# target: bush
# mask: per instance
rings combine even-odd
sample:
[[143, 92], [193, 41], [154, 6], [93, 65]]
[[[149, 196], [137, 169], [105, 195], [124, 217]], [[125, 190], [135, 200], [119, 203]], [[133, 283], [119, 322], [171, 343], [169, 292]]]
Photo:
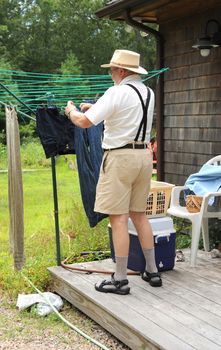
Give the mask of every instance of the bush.
[[[42, 147], [40, 143], [37, 139], [33, 139], [32, 142], [22, 144], [20, 149], [21, 157], [22, 168], [46, 168], [50, 167], [51, 161], [50, 163], [50, 159], [46, 159], [43, 148]], [[7, 169], [7, 150], [5, 145], [1, 143], [0, 144], [0, 169], [3, 170]]]
[[221, 220], [215, 219], [213, 218], [209, 220], [209, 233], [210, 247], [211, 249], [216, 248], [219, 242], [221, 242]]
[[[179, 218], [173, 218], [175, 228], [176, 232], [176, 243], [177, 249], [182, 249], [190, 247], [191, 243], [191, 223], [187, 220]], [[221, 242], [221, 220], [220, 220], [213, 218], [209, 219], [209, 238], [210, 250], [216, 247], [217, 247], [218, 243]], [[203, 240], [201, 237], [199, 244], [199, 249], [203, 249]]]
[[22, 168], [35, 168], [50, 167], [50, 159], [46, 159], [43, 148], [42, 147], [40, 143], [37, 139], [33, 139], [32, 142], [22, 144], [21, 147], [21, 154]]
[[6, 134], [5, 129], [2, 129], [0, 132], [0, 144], [6, 145]]
[[2, 143], [0, 141], [0, 170], [6, 169], [7, 167], [7, 161], [6, 150], [6, 146]]
[[[22, 144], [20, 149], [21, 157], [22, 168], [41, 168], [50, 167], [51, 161], [50, 163], [50, 159], [46, 159], [43, 148], [42, 147], [40, 143], [37, 139], [33, 139], [32, 142]], [[0, 144], [0, 169], [7, 169], [7, 150], [5, 145], [1, 143]]]
[[19, 126], [20, 136], [20, 138], [21, 144], [26, 143], [32, 142], [35, 137], [37, 136], [36, 131], [36, 123], [34, 121], [30, 121], [28, 124], [24, 124]]

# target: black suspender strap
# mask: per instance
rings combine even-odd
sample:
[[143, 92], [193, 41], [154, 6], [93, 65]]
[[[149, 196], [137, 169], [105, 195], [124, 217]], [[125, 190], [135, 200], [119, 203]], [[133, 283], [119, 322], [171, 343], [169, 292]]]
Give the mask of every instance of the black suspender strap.
[[147, 123], [147, 118], [148, 108], [150, 100], [150, 91], [148, 87], [147, 88], [147, 98], [146, 103], [145, 105], [141, 95], [139, 91], [134, 85], [130, 84], [125, 84], [131, 87], [138, 95], [139, 99], [140, 99], [143, 111], [143, 116], [140, 124], [135, 138], [134, 141], [138, 141], [142, 127], [143, 127], [142, 137], [141, 141], [144, 142], [146, 133]]

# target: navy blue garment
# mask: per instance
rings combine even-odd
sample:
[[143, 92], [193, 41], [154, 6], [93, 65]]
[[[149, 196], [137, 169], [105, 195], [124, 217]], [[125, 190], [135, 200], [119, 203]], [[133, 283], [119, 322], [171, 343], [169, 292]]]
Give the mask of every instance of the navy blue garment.
[[100, 221], [107, 216], [107, 215], [94, 212], [94, 206], [96, 194], [96, 186], [98, 181], [103, 152], [101, 145], [103, 130], [103, 123], [88, 129], [82, 129], [77, 127], [62, 114], [60, 114], [58, 109], [54, 107], [50, 107], [48, 108], [39, 108], [36, 113], [37, 131], [39, 136], [47, 158], [58, 155], [76, 153], [81, 194], [83, 205], [91, 227], [94, 227]]
[[100, 125], [90, 127], [87, 129], [83, 129], [75, 126], [75, 146], [76, 154], [79, 176], [80, 186], [82, 199], [85, 211], [89, 221], [90, 227], [96, 226], [98, 222], [107, 217], [109, 215], [94, 212], [94, 206], [96, 195], [96, 186], [98, 181], [100, 169], [101, 164], [103, 155], [103, 151], [101, 146], [102, 142], [103, 128], [103, 123], [98, 124]]
[[74, 133], [75, 127], [72, 122], [62, 114], [59, 111], [56, 107], [52, 107], [44, 108], [37, 108], [36, 119], [37, 132], [38, 134], [45, 152], [46, 158], [58, 155], [71, 154], [75, 154], [74, 143]]

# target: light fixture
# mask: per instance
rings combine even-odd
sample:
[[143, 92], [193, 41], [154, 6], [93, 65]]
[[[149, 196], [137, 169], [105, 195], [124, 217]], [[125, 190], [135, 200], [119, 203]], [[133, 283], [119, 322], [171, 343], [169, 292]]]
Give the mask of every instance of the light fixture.
[[125, 24], [125, 31], [130, 34], [133, 30], [133, 27], [127, 24]]
[[141, 31], [140, 30], [140, 34], [142, 37], [146, 37], [150, 34], [149, 33]]
[[[203, 37], [199, 38], [196, 44], [191, 47], [201, 50], [200, 51], [201, 56], [206, 57], [210, 54], [210, 50], [221, 45], [221, 27], [220, 23], [216, 20], [215, 19], [211, 19], [206, 22], [205, 32]], [[212, 23], [216, 25], [216, 26], [212, 25]], [[216, 27], [215, 31], [214, 31], [215, 26]]]

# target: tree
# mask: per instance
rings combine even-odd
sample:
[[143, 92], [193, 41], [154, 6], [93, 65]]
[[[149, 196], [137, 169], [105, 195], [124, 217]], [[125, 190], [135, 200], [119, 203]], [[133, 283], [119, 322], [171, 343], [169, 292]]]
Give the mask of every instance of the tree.
[[142, 54], [144, 66], [151, 70], [154, 66], [155, 62], [155, 46], [154, 39], [150, 36], [142, 38], [139, 31], [135, 29], [130, 33], [126, 32], [124, 23], [97, 18], [95, 14], [96, 10], [104, 5], [102, 0], [57, 0], [1, 0], [0, 5], [0, 53], [4, 55], [14, 68], [30, 71], [49, 73], [54, 73], [60, 71], [63, 64], [67, 65], [70, 55], [74, 55], [80, 64], [82, 73], [87, 74], [103, 73], [105, 71], [99, 68], [101, 64], [109, 61], [114, 50], [118, 48], [123, 48], [137, 51]]
[[60, 72], [63, 74], [80, 74], [82, 73], [82, 69], [76, 56], [72, 53], [69, 53], [65, 61], [61, 64]]

